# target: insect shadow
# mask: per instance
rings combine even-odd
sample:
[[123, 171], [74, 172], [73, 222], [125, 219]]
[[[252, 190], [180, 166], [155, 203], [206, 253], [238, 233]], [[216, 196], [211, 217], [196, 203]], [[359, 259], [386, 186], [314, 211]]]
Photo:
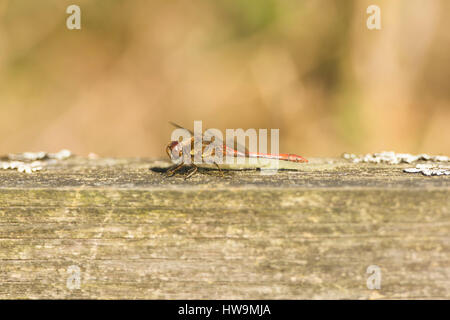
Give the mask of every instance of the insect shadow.
[[[149, 170], [153, 172], [162, 174], [166, 175], [168, 174], [171, 167], [164, 167], [156, 166], [154, 167], [150, 167]], [[200, 173], [204, 173], [210, 175], [219, 176], [218, 172], [217, 174], [217, 169], [213, 168], [198, 167], [198, 172]], [[185, 165], [180, 168], [177, 171], [174, 175], [188, 175], [191, 170], [192, 170], [193, 166], [187, 165]], [[224, 171], [225, 171], [229, 172], [230, 171], [225, 169]]]

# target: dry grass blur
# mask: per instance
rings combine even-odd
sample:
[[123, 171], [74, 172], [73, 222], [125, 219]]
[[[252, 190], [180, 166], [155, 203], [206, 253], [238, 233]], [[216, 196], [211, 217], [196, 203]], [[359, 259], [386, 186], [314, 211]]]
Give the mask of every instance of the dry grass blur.
[[[191, 127], [194, 120], [203, 120], [203, 127], [226, 128], [280, 128], [280, 151], [296, 153], [306, 156], [337, 156], [344, 152], [362, 153], [386, 150], [417, 153], [450, 154], [450, 41], [450, 2], [446, 0], [347, 1], [331, 0], [298, 1], [276, 0], [176, 0], [130, 1], [44, 0], [40, 1], [0, 0], [0, 154], [27, 151], [56, 151], [65, 147], [82, 156], [92, 151], [103, 156], [141, 156], [162, 157], [172, 129], [169, 120]], [[67, 6], [75, 3], [82, 8], [82, 29], [70, 31], [65, 26]], [[371, 31], [366, 28], [366, 7], [375, 3], [381, 7], [382, 31]]]

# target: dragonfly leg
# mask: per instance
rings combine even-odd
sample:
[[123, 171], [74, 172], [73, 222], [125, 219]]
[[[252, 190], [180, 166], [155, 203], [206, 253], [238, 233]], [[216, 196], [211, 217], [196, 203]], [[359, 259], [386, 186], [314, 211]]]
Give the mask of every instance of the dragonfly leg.
[[170, 168], [166, 171], [167, 176], [169, 176], [169, 177], [174, 175], [176, 171], [178, 171], [183, 165], [183, 161], [182, 163], [175, 165]]
[[194, 164], [193, 165], [194, 167], [190, 170], [188, 174], [185, 178], [186, 181], [188, 179], [198, 171], [198, 167]]
[[223, 172], [217, 163], [215, 163], [215, 164], [219, 171], [222, 176], [223, 177], [224, 177], [224, 173]]

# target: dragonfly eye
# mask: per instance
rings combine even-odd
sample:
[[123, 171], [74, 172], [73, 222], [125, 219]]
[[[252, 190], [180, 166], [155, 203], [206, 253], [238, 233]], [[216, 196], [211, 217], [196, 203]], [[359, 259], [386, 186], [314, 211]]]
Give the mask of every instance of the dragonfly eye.
[[183, 155], [183, 151], [182, 144], [181, 144], [177, 141], [172, 141], [167, 145], [166, 149], [166, 152], [168, 155], [172, 160], [176, 160], [181, 159]]
[[168, 154], [169, 158], [172, 158], [172, 154], [174, 150], [174, 149], [178, 144], [178, 142], [177, 141], [173, 141], [169, 143], [166, 148], [166, 153]]

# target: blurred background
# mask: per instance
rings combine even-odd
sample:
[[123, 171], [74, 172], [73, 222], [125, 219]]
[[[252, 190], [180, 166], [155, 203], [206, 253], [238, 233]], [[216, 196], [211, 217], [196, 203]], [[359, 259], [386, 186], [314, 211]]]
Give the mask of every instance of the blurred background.
[[[172, 131], [169, 120], [191, 128], [194, 120], [203, 120], [203, 128], [257, 128], [280, 128], [280, 151], [308, 156], [338, 156], [345, 152], [359, 153], [388, 151], [450, 155], [450, 1], [446, 0], [347, 0], [213, 0], [111, 0], [107, 1], [79, 0], [0, 0], [0, 154], [28, 151], [57, 151], [65, 147], [78, 155], [128, 156], [166, 157], [164, 149]], [[366, 8], [373, 3], [381, 7], [382, 30], [368, 30]], [[76, 3], [81, 9], [81, 30], [68, 30], [66, 7]]]

